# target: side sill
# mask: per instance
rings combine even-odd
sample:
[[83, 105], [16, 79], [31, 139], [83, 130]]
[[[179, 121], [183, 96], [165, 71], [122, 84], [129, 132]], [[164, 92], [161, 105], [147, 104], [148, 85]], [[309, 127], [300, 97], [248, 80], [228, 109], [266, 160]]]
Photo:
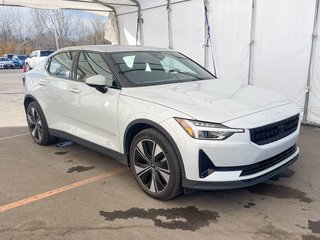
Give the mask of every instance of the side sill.
[[113, 150], [106, 148], [91, 142], [75, 136], [65, 132], [58, 130], [53, 129], [49, 129], [49, 132], [51, 136], [53, 136], [64, 139], [69, 140], [76, 143], [80, 145], [82, 145], [96, 151], [108, 156], [114, 159], [127, 166], [128, 166], [125, 154], [122, 154]]

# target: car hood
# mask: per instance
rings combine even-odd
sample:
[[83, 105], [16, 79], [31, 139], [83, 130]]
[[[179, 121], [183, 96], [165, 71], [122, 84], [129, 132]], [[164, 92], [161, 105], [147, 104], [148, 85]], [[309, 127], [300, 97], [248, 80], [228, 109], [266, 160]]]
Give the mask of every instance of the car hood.
[[281, 95], [273, 91], [253, 86], [238, 86], [223, 81], [219, 79], [212, 79], [194, 82], [160, 85], [144, 87], [123, 88], [121, 94], [151, 102], [165, 106], [183, 113], [197, 120], [220, 123], [258, 112], [290, 103], [290, 101]]

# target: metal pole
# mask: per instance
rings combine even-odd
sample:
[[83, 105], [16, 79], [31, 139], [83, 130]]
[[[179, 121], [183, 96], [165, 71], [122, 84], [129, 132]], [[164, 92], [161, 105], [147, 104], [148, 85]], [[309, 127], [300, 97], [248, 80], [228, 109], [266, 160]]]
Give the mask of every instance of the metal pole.
[[[205, 68], [208, 68], [208, 47], [209, 47], [207, 42], [208, 32], [208, 28], [206, 18], [205, 21], [205, 28], [204, 35], [205, 33], [204, 40], [204, 45], [203, 43], [204, 51], [204, 64]], [[207, 5], [207, 0], [202, 1], [204, 2], [204, 7], [208, 6]], [[205, 18], [207, 17], [205, 16], [204, 16]]]
[[250, 43], [249, 58], [249, 62], [248, 81], [248, 85], [253, 85], [253, 76], [252, 78], [253, 72], [254, 49], [255, 39], [256, 20], [256, 0], [252, 0], [252, 7], [251, 24], [251, 28]]
[[171, 50], [173, 48], [172, 43], [172, 21], [171, 18], [172, 20], [171, 16], [172, 18], [171, 14], [172, 10], [170, 6], [170, 0], [167, 0], [167, 11], [168, 17], [167, 15], [168, 19], [168, 46]]
[[313, 68], [314, 60], [316, 45], [318, 22], [319, 14], [319, 10], [320, 0], [318, 0], [316, 1], [315, 10], [314, 21], [312, 38], [312, 42], [310, 55], [309, 62], [308, 74], [306, 90], [305, 101], [303, 117], [303, 121], [306, 122], [307, 120], [309, 104], [310, 94], [311, 79], [311, 75]]

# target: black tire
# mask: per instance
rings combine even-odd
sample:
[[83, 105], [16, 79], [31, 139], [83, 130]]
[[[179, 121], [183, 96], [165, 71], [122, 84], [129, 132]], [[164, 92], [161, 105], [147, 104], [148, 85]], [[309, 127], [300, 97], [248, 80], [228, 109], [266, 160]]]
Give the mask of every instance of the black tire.
[[182, 176], [179, 161], [176, 152], [168, 139], [161, 133], [155, 129], [151, 128], [150, 129], [146, 129], [138, 133], [133, 140], [130, 147], [130, 164], [134, 176], [141, 189], [151, 197], [161, 200], [168, 200], [177, 196], [182, 192]]
[[35, 102], [33, 101], [34, 102], [30, 102], [26, 109], [26, 116], [30, 133], [35, 142], [40, 145], [45, 146], [50, 144], [53, 143], [53, 142], [55, 138], [51, 137], [49, 133], [49, 129], [44, 115], [42, 111], [40, 106]]
[[26, 63], [26, 71], [28, 71], [32, 70], [32, 69], [28, 63]]

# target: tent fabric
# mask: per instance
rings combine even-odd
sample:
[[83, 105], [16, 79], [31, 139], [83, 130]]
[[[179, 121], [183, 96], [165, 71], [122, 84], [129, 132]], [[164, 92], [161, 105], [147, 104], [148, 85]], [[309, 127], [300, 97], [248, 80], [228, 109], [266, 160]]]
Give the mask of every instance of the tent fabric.
[[[215, 58], [217, 65], [217, 73], [218, 77], [238, 85], [244, 85], [248, 83], [249, 61], [250, 35], [252, 0], [216, 0], [208, 2], [208, 7], [209, 21], [211, 24], [211, 38], [212, 38]], [[207, 68], [213, 72], [213, 64], [209, 56]]]
[[[108, 38], [114, 43], [118, 43], [126, 45], [135, 45], [140, 43], [144, 45], [159, 47], [167, 47], [171, 46], [176, 50], [180, 51], [213, 71], [213, 64], [209, 56], [213, 50], [216, 61], [218, 77], [222, 80], [231, 82], [237, 85], [246, 85], [249, 81], [249, 70], [251, 74], [250, 84], [267, 88], [281, 93], [297, 103], [302, 112], [307, 105], [305, 99], [311, 52], [313, 30], [316, 4], [320, 0], [178, 0], [54, 0], [35, 0], [31, 1], [19, 0], [2, 0], [0, 5], [22, 6], [43, 8], [80, 9], [78, 10], [89, 11], [107, 16], [111, 14], [109, 18]], [[320, 41], [318, 36], [315, 41], [310, 78], [310, 93], [307, 118], [309, 122], [320, 124]], [[205, 15], [204, 8], [205, 4], [207, 5], [209, 21], [211, 28], [212, 46], [204, 47], [206, 40]], [[138, 19], [142, 19], [140, 23], [141, 32], [137, 32]], [[320, 23], [317, 28], [318, 35], [320, 32]], [[137, 36], [142, 38], [137, 42]], [[169, 3], [170, 12], [167, 8]]]
[[313, 31], [313, 21], [315, 9], [315, 0], [269, 0], [267, 1], [257, 1], [256, 8], [255, 42], [253, 59], [253, 85], [269, 88], [277, 91], [295, 101], [303, 112], [305, 98], [305, 94], [308, 76], [308, 72], [311, 48], [311, 38]]

